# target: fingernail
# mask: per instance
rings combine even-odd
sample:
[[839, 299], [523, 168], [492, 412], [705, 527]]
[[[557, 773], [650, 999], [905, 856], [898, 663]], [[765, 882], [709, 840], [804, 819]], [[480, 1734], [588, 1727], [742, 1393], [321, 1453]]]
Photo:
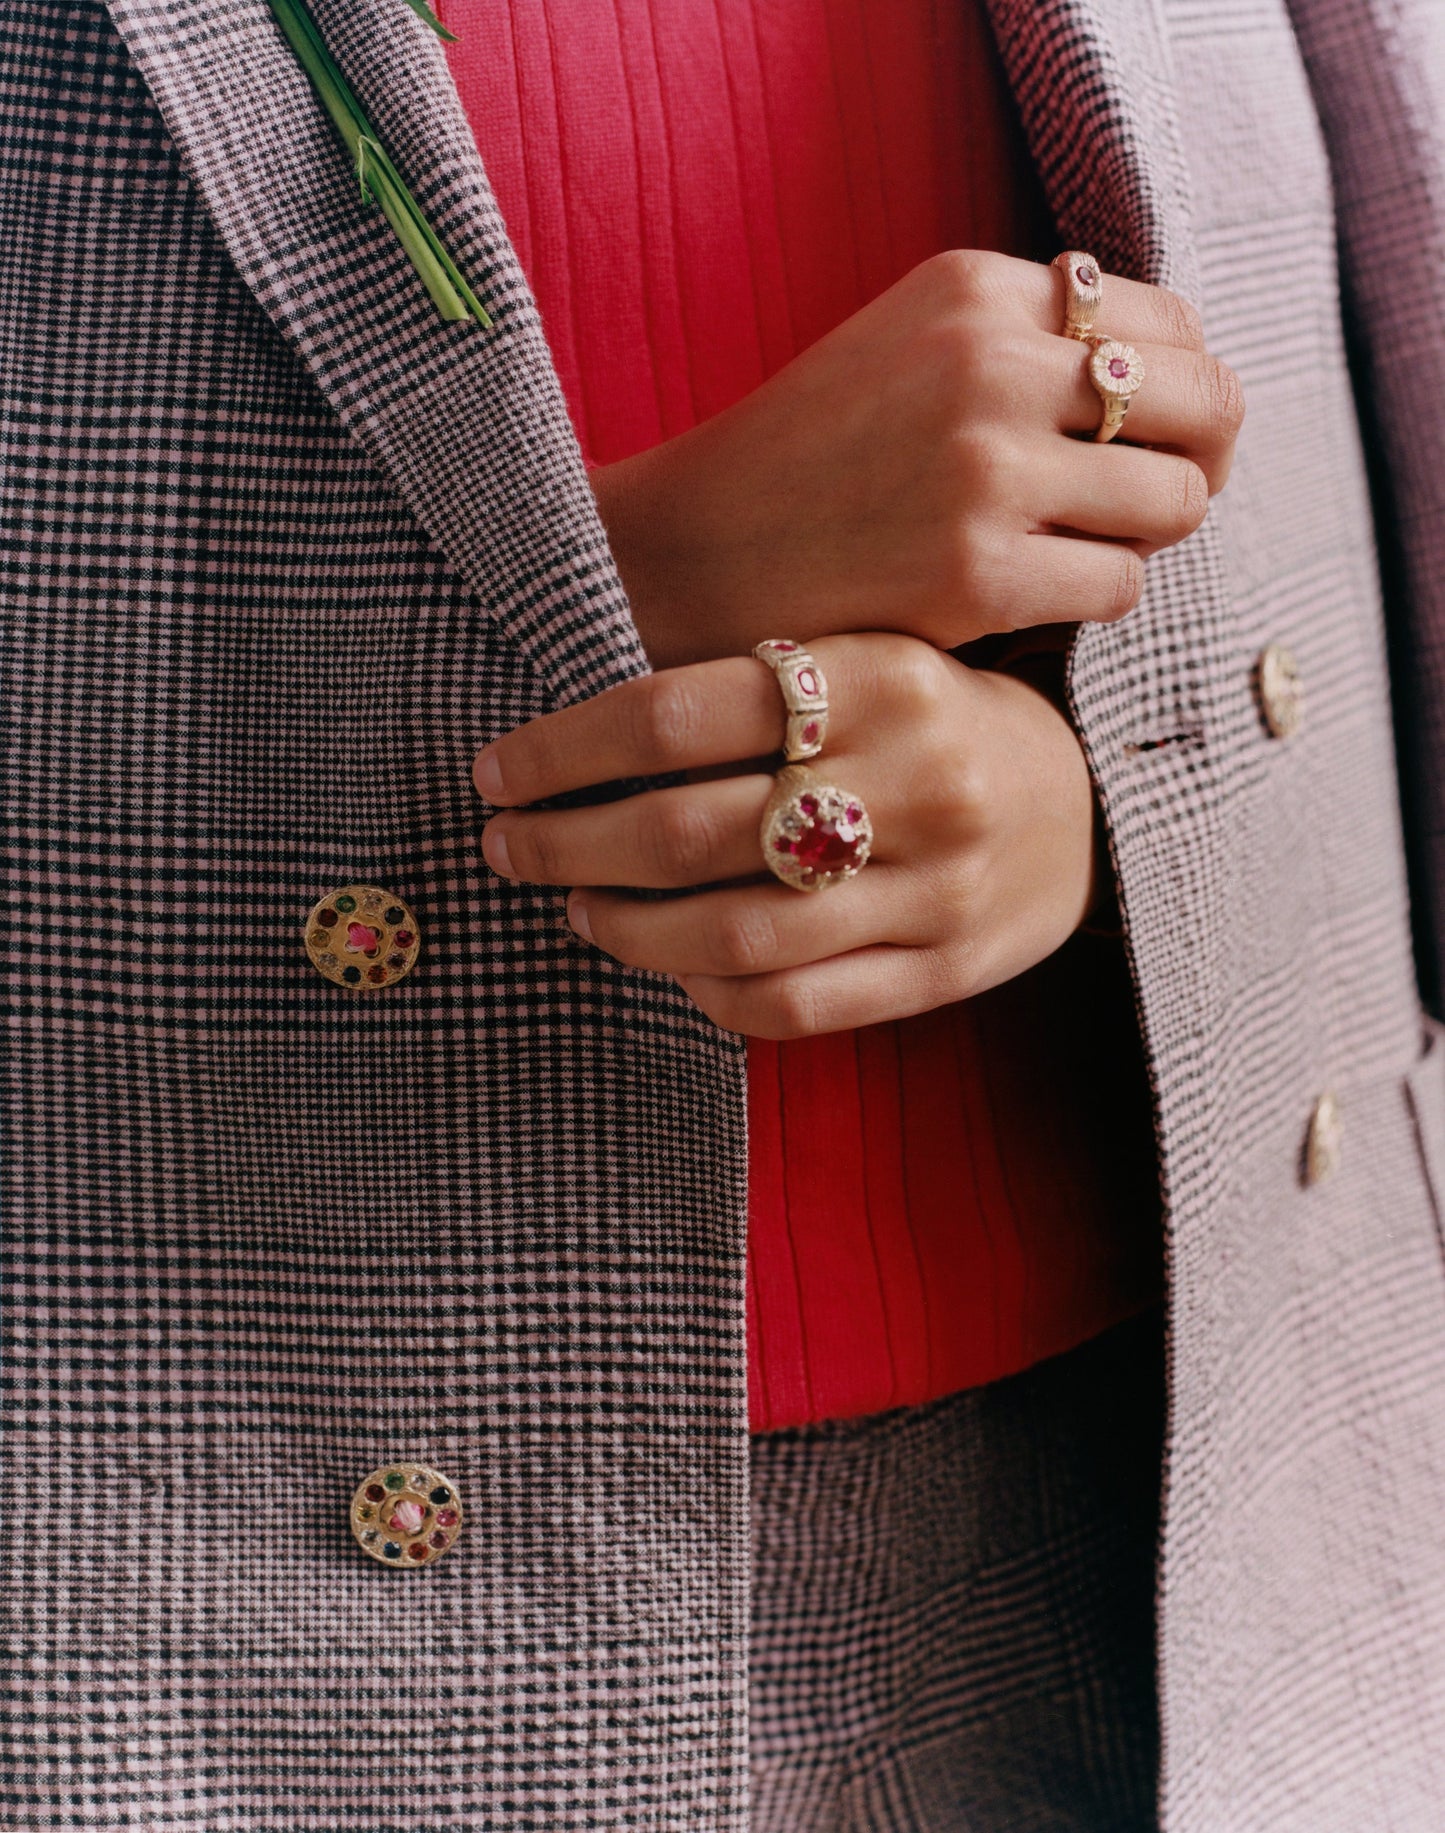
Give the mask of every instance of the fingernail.
[[574, 893], [568, 900], [566, 908], [567, 919], [570, 927], [578, 934], [590, 942], [595, 941], [589, 920], [585, 900]]
[[501, 768], [493, 747], [485, 747], [475, 758], [472, 772], [474, 784], [480, 794], [489, 799], [496, 799], [502, 795], [504, 789]]
[[488, 824], [483, 834], [482, 846], [484, 857], [491, 868], [500, 875], [510, 878], [514, 876], [505, 834], [494, 822]]

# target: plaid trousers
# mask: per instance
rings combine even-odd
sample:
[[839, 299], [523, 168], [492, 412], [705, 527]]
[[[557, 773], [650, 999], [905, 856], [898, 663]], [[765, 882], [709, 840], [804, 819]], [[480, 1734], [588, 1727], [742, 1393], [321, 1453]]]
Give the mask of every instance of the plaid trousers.
[[913, 1410], [755, 1436], [752, 1451], [753, 1551], [750, 1756], [753, 1833], [1147, 1833], [1158, 1826], [1154, 1593], [1164, 1410], [1162, 1311], [1154, 1306], [1088, 1343], [1019, 1374]]

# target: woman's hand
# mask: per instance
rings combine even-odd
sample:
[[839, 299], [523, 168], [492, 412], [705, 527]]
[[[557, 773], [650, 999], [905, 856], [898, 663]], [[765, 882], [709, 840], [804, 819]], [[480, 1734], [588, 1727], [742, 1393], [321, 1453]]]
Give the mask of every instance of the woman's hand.
[[1105, 446], [1089, 441], [1103, 410], [1086, 374], [1089, 346], [1063, 336], [1063, 276], [1053, 268], [996, 254], [953, 250], [925, 261], [730, 410], [636, 457], [592, 471], [592, 484], [647, 653], [656, 668], [743, 652], [781, 626], [801, 640], [853, 630], [900, 630], [947, 649], [1023, 625], [1117, 619], [1139, 601], [1145, 556], [1192, 533], [1227, 476], [1243, 410], [1236, 376], [1205, 352], [1198, 313], [1170, 291], [1106, 275], [1098, 329], [1138, 347], [1146, 373], [1119, 438]]
[[[621, 962], [673, 975], [718, 1025], [752, 1035], [781, 1039], [878, 1022], [937, 1007], [1006, 980], [1054, 952], [1088, 914], [1094, 894], [1094, 808], [1086, 765], [1072, 727], [1038, 690], [1005, 676], [974, 671], [917, 638], [873, 633], [824, 639], [811, 646], [830, 683], [829, 747], [814, 769], [866, 803], [874, 829], [873, 855], [858, 877], [809, 893], [777, 882], [763, 867], [758, 833], [785, 718], [773, 674], [753, 657], [732, 657], [642, 677], [515, 729], [479, 753], [472, 775], [480, 794], [503, 809], [484, 830], [483, 853], [492, 869], [515, 880], [575, 887], [567, 905], [571, 927]], [[619, 778], [678, 771], [709, 772], [709, 777], [604, 804], [544, 812], [516, 807]], [[639, 900], [622, 887], [710, 887], [686, 899]]]

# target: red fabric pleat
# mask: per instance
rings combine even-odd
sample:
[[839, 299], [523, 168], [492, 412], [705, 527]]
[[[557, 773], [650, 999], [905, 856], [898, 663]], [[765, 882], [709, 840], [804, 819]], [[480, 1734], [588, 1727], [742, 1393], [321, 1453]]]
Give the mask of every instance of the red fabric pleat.
[[[948, 247], [983, 246], [1040, 259], [1051, 254], [1052, 229], [1014, 118], [980, 0], [443, 0], [452, 67], [509, 231], [533, 288], [580, 441], [590, 462], [610, 463], [673, 436], [730, 405], [929, 255]], [[914, 1404], [1005, 1375], [1082, 1341], [1157, 1297], [1162, 1276], [1149, 1105], [1122, 959], [1106, 942], [1080, 938], [1033, 972], [976, 1000], [912, 1019], [789, 1044], [749, 1044], [750, 1214], [747, 1309], [752, 1426], [763, 1429]]]

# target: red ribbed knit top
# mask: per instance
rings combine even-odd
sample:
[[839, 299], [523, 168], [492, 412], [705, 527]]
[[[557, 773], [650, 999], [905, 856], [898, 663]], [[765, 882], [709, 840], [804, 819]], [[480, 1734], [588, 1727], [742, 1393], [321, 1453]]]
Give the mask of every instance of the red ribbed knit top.
[[[971, 245], [1047, 259], [1053, 235], [977, 0], [442, 0], [457, 84], [518, 255], [533, 288], [581, 443], [590, 462], [619, 461], [727, 407], [933, 252]], [[928, 1015], [806, 1041], [751, 1044], [748, 1327], [751, 1419], [755, 1431], [921, 1402], [1013, 1372], [1080, 1342], [1156, 1298], [1161, 1281], [1157, 1191], [1147, 1096], [1120, 946], [1083, 936], [1007, 987]]]

